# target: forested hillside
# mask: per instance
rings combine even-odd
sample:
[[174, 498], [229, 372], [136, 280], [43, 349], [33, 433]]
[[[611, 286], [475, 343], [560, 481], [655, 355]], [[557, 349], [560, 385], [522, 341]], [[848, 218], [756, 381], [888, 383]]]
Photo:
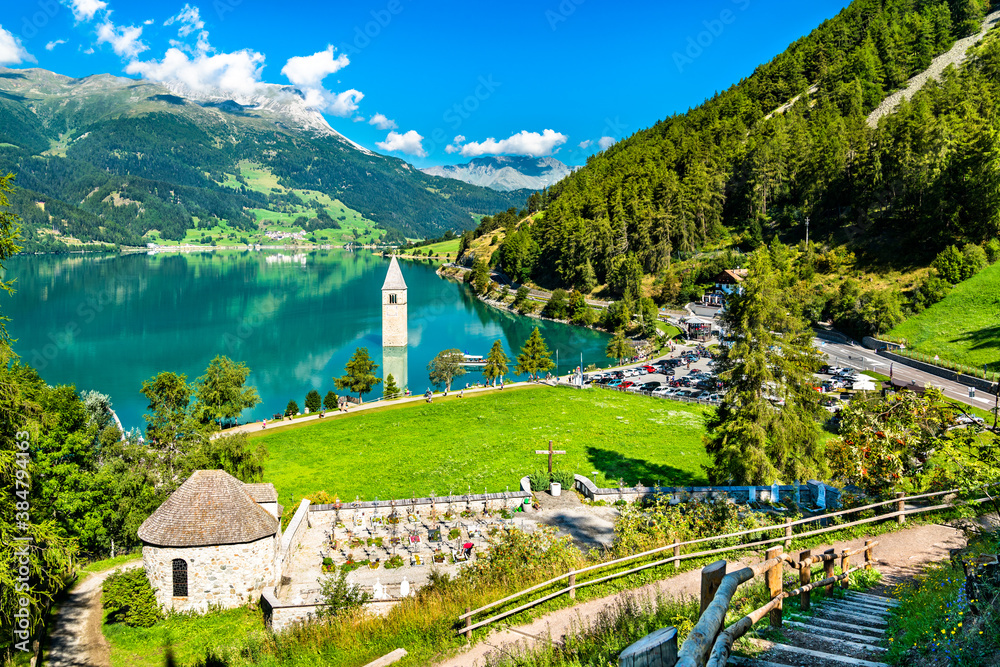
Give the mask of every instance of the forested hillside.
[[[284, 211], [299, 203], [286, 191], [262, 192], [249, 187], [223, 187], [229, 175], [239, 180], [241, 160], [261, 165], [280, 179], [281, 186], [325, 193], [389, 232], [388, 240], [440, 235], [445, 230], [460, 231], [474, 226], [474, 215], [491, 213], [525, 201], [525, 192], [502, 193], [452, 180], [427, 176], [399, 159], [377, 155], [351, 143], [297, 103], [295, 91], [279, 90], [289, 102], [262, 110], [230, 102], [200, 102], [173, 95], [162, 86], [104, 75], [76, 80], [41, 70], [0, 70], [0, 171], [16, 173], [12, 205], [26, 223], [26, 249], [44, 248], [53, 235], [37, 233], [40, 228], [81, 239], [139, 246], [145, 233], [155, 229], [165, 239], [181, 239], [197, 217], [209, 227], [221, 220], [238, 229], [254, 229], [258, 221], [249, 209]], [[316, 210], [318, 219], [330, 212]]]
[[[609, 281], [611, 270], [632, 255], [646, 274], [660, 274], [679, 253], [689, 254], [717, 242], [752, 248], [776, 235], [794, 242], [804, 237], [806, 219], [811, 220], [811, 238], [845, 245], [869, 261], [925, 265], [947, 244], [981, 243], [1000, 229], [1000, 167], [995, 120], [1000, 67], [1000, 45], [990, 36], [960, 71], [949, 70], [940, 84], [932, 84], [873, 129], [866, 126], [866, 114], [960, 37], [977, 32], [988, 9], [988, 0], [858, 0], [742, 81], [686, 113], [670, 117], [591, 158], [587, 165], [550, 188], [542, 200], [543, 212], [530, 227], [530, 240], [523, 233], [509, 236], [521, 249], [516, 260], [538, 281], [586, 290]], [[798, 96], [789, 108], [774, 112]]]

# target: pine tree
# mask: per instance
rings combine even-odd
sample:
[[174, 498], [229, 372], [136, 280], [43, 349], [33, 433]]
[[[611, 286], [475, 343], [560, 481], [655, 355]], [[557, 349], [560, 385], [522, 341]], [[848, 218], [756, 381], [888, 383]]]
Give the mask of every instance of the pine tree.
[[314, 389], [308, 392], [305, 401], [305, 407], [311, 412], [317, 412], [321, 406], [321, 400], [319, 392]]
[[296, 416], [299, 412], [299, 408], [297, 402], [294, 400], [290, 400], [286, 407], [284, 414], [286, 416], [292, 417]]
[[825, 465], [817, 431], [818, 396], [812, 387], [811, 373], [819, 364], [818, 354], [812, 345], [812, 333], [783, 299], [785, 292], [778, 287], [767, 248], [753, 253], [742, 293], [731, 297], [724, 318], [725, 328], [730, 332], [731, 342], [719, 363], [719, 377], [728, 389], [722, 404], [709, 421], [709, 434], [705, 440], [707, 450], [714, 462], [708, 471], [712, 484], [768, 484], [778, 480], [787, 482], [822, 475]]
[[396, 383], [394, 376], [390, 373], [386, 378], [383, 391], [385, 399], [392, 399], [397, 398], [400, 393], [400, 390]]
[[337, 409], [338, 403], [338, 397], [336, 393], [332, 391], [328, 391], [323, 400], [323, 405], [324, 409], [331, 410]]
[[363, 394], [370, 393], [374, 386], [383, 382], [374, 373], [379, 366], [371, 359], [367, 347], [357, 348], [345, 367], [345, 375], [334, 379], [335, 387], [339, 389], [345, 389], [358, 393], [360, 398]]
[[623, 331], [619, 330], [610, 341], [606, 349], [606, 356], [617, 361], [620, 366], [624, 360], [632, 356], [633, 348], [626, 337]]
[[495, 385], [497, 378], [502, 379], [508, 372], [508, 368], [507, 364], [509, 360], [503, 348], [501, 340], [496, 340], [493, 344], [491, 349], [487, 357], [483, 372], [484, 377], [488, 383]]
[[555, 366], [548, 348], [537, 326], [522, 348], [516, 363], [514, 371], [519, 374], [528, 374], [533, 381], [539, 373], [547, 371]]

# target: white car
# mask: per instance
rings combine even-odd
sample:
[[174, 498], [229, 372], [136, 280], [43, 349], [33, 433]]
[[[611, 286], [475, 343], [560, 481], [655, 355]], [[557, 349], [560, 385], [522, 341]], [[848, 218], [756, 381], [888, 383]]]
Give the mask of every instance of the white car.
[[983, 418], [978, 416], [965, 414], [964, 413], [957, 416], [955, 420], [957, 424], [967, 425], [968, 424], [973, 424], [982, 425], [985, 423]]

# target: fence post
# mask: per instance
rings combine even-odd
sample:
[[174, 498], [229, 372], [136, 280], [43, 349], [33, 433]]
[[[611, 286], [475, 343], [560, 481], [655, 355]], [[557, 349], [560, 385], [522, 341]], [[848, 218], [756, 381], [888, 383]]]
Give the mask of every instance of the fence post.
[[673, 554], [675, 559], [673, 564], [675, 570], [679, 569], [680, 558], [681, 552], [681, 548], [679, 544], [675, 541], [673, 548]]
[[[906, 495], [902, 492], [896, 492], [895, 496], [897, 499], [896, 504], [896, 508], [897, 512], [901, 512], [905, 511], [905, 504], [902, 498]], [[905, 515], [899, 514], [897, 517], [897, 524], [902, 525], [905, 523]]]
[[[824, 553], [831, 557], [824, 561], [824, 579], [834, 576], [835, 568], [835, 559], [836, 553], [835, 549], [831, 548]], [[826, 588], [827, 595], [832, 594], [834, 588], [834, 584], [829, 584]]]
[[569, 574], [569, 582], [568, 580], [569, 588], [569, 592], [568, 594], [570, 599], [575, 599], [576, 595], [575, 591], [576, 581], [576, 572], [574, 571]]
[[[811, 583], [811, 550], [806, 550], [799, 553], [800, 569], [800, 585], [805, 585]], [[810, 591], [805, 591], [800, 594], [800, 608], [804, 611], [808, 611], [810, 606]]]
[[[783, 561], [779, 560], [777, 564], [768, 569], [766, 574], [766, 578], [770, 599], [781, 598], [783, 590]], [[769, 617], [771, 627], [781, 627], [782, 623], [782, 602], [779, 601], [778, 605], [770, 611]], [[782, 546], [776, 546], [766, 551], [765, 559], [770, 560], [774, 558], [780, 558], [783, 550]]]
[[871, 570], [873, 566], [872, 564], [873, 560], [873, 549], [872, 544], [873, 540], [869, 539], [865, 541], [865, 566], [864, 566], [866, 570]]
[[846, 549], [842, 551], [841, 560], [841, 567], [842, 573], [846, 575], [844, 579], [841, 582], [841, 588], [845, 590], [849, 589], [849, 575], [847, 575], [850, 569], [850, 551]]
[[[472, 630], [471, 632], [472, 618], [473, 617], [469, 616], [466, 619], [466, 629], [464, 635], [467, 640], [471, 640]], [[467, 614], [471, 611], [471, 607], [467, 606], [466, 605], [465, 612]]]
[[704, 613], [713, 599], [722, 581], [726, 574], [727, 560], [719, 560], [709, 565], [702, 569], [700, 606], [699, 619]]
[[791, 548], [792, 538], [792, 525], [791, 527], [792, 519], [785, 519], [785, 541], [784, 546], [787, 550]]

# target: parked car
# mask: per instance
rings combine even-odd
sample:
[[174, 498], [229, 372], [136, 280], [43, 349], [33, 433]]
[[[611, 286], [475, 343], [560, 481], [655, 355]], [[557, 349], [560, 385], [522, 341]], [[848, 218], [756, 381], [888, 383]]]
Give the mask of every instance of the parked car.
[[984, 423], [984, 419], [978, 416], [965, 414], [964, 413], [959, 415], [954, 419], [957, 424], [964, 425], [972, 424], [983, 425]]
[[723, 394], [719, 393], [713, 393], [709, 395], [707, 400], [714, 403], [721, 403], [723, 398]]
[[621, 383], [618, 387], [618, 389], [623, 390], [627, 390], [632, 387], [636, 387], [636, 383], [626, 380]]
[[633, 369], [634, 375], [639, 376], [647, 374], [648, 372], [645, 367], [639, 367], [635, 369]]
[[642, 367], [647, 373], [656, 373], [658, 369], [651, 365], [646, 365]]
[[651, 392], [661, 386], [661, 383], [657, 381], [651, 381], [643, 384], [638, 388], [642, 391]]
[[819, 374], [830, 374], [830, 370], [831, 366], [825, 364], [821, 366], [820, 367], [818, 371]]
[[653, 395], [665, 396], [674, 393], [676, 390], [668, 385], [664, 385], [651, 391]]
[[624, 380], [620, 379], [615, 379], [610, 381], [607, 385], [610, 388], [616, 388], [623, 384]]

